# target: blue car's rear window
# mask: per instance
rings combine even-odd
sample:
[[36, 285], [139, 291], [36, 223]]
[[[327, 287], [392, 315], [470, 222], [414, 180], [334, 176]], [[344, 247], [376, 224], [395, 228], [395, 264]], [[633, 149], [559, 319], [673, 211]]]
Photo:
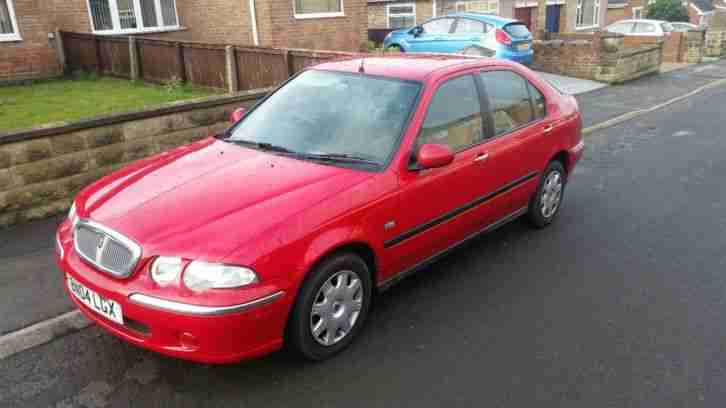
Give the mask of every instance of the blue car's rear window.
[[531, 36], [530, 32], [525, 24], [519, 23], [512, 23], [503, 27], [504, 31], [506, 31], [510, 36], [518, 38], [523, 38]]

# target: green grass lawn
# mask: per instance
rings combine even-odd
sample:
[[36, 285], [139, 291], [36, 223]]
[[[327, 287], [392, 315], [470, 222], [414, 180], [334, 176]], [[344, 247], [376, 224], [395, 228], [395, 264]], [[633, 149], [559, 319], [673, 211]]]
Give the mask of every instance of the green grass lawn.
[[126, 112], [164, 103], [213, 95], [221, 91], [184, 86], [169, 87], [152, 85], [120, 79], [104, 77], [83, 76], [77, 78], [46, 81], [25, 85], [0, 87], [0, 133], [47, 124], [53, 122], [71, 122], [79, 119], [92, 117], [104, 114]]

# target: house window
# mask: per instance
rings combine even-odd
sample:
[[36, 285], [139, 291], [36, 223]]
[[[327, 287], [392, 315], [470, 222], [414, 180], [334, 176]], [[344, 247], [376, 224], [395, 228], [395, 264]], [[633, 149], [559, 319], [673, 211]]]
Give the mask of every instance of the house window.
[[403, 4], [391, 4], [387, 5], [387, 12], [388, 28], [396, 29], [401, 28], [405, 28], [413, 26], [416, 24], [416, 16], [415, 3], [407, 3]]
[[343, 16], [343, 0], [294, 0], [294, 12], [295, 18], [310, 18], [333, 17]]
[[179, 29], [179, 24], [175, 0], [88, 0], [89, 13], [91, 20], [93, 31], [100, 34], [118, 34], [159, 31], [175, 29]]
[[456, 12], [475, 12], [493, 14], [498, 14], [498, 0], [476, 0], [474, 1], [469, 1], [463, 2], [461, 1], [456, 3]]
[[12, 0], [0, 0], [0, 41], [17, 41], [21, 40], [18, 28]]
[[599, 26], [600, 8], [600, 0], [577, 0], [576, 17], [576, 29], [584, 29], [595, 28]]
[[643, 7], [635, 7], [633, 8], [632, 9], [632, 13], [633, 19], [641, 19], [642, 17]]

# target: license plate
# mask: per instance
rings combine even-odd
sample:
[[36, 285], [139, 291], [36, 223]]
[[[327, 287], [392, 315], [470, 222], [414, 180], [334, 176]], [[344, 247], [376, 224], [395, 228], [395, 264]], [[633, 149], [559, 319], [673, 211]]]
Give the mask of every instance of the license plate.
[[70, 276], [67, 276], [67, 284], [70, 291], [78, 300], [102, 316], [119, 324], [123, 324], [124, 323], [121, 306], [117, 302], [105, 298], [81, 284]]
[[526, 51], [530, 49], [530, 44], [528, 43], [524, 44], [522, 44], [518, 45], [518, 49], [521, 51]]

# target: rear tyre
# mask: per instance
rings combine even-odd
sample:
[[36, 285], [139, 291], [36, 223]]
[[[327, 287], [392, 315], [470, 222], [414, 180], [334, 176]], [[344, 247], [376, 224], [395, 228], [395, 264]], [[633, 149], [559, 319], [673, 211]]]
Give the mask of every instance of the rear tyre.
[[286, 337], [288, 348], [297, 355], [310, 360], [319, 361], [329, 358], [346, 348], [360, 332], [370, 308], [372, 296], [372, 282], [369, 269], [364, 261], [356, 255], [349, 253], [341, 253], [325, 260], [311, 271], [300, 289], [288, 322]]
[[528, 210], [528, 218], [531, 224], [536, 228], [544, 228], [552, 223], [559, 213], [564, 195], [564, 191], [566, 179], [566, 174], [563, 165], [558, 161], [552, 161], [548, 165], [541, 179], [538, 187], [530, 202]]

